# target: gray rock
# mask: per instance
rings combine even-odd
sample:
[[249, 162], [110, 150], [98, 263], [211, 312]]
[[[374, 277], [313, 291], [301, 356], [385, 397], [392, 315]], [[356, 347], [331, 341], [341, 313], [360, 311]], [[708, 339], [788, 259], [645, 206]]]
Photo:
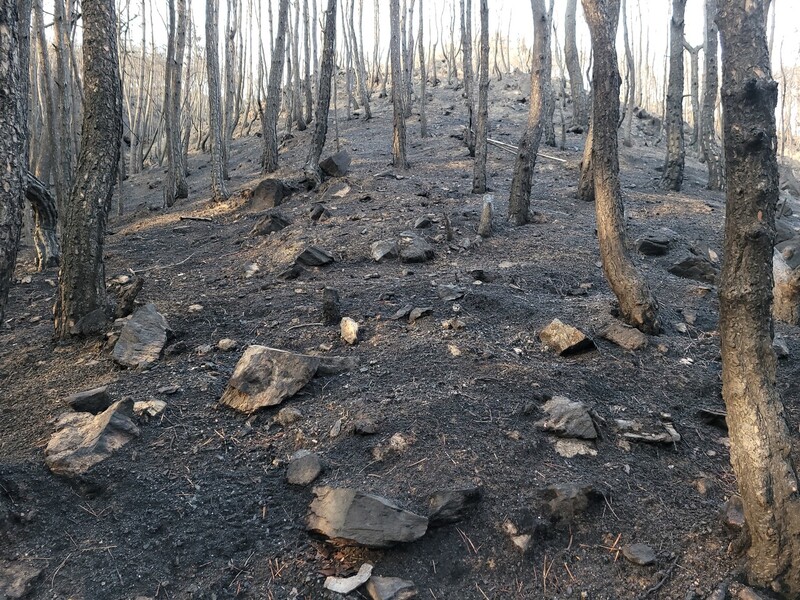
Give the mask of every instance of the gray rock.
[[112, 400], [107, 390], [107, 386], [103, 386], [71, 395], [67, 398], [67, 402], [74, 411], [81, 412], [87, 412], [95, 415], [105, 410], [112, 404]]
[[324, 159], [319, 165], [321, 170], [327, 175], [333, 177], [340, 177], [344, 176], [348, 173], [351, 162], [351, 158], [349, 154], [346, 150], [341, 150], [335, 154]]
[[377, 433], [378, 429], [376, 423], [371, 419], [367, 417], [360, 417], [355, 420], [354, 425], [354, 433], [364, 436], [373, 435]]
[[776, 245], [793, 238], [797, 235], [797, 233], [794, 228], [789, 223], [782, 219], [776, 219], [776, 234], [775, 243]]
[[261, 211], [277, 207], [282, 204], [284, 199], [290, 196], [291, 190], [285, 186], [281, 180], [272, 178], [268, 178], [261, 181], [253, 190], [248, 203], [248, 209], [256, 211]]
[[415, 229], [423, 229], [431, 227], [432, 221], [427, 216], [423, 216], [415, 220], [414, 226]]
[[408, 600], [412, 598], [416, 598], [418, 594], [415, 584], [411, 581], [393, 577], [386, 577], [372, 576], [366, 584], [366, 590], [372, 600]]
[[276, 422], [285, 427], [294, 423], [302, 419], [303, 415], [299, 410], [293, 407], [284, 407], [279, 410], [275, 418]]
[[314, 481], [321, 473], [323, 469], [322, 463], [319, 456], [315, 453], [304, 450], [300, 450], [293, 455], [287, 467], [287, 482], [293, 485], [308, 485]]
[[220, 400], [221, 403], [241, 412], [252, 413], [262, 408], [279, 404], [299, 391], [314, 377], [321, 362], [318, 358], [253, 344], [247, 348], [236, 366], [233, 374]]
[[439, 285], [437, 288], [437, 294], [442, 301], [448, 302], [457, 300], [463, 297], [465, 293], [464, 289], [462, 287], [455, 285]]
[[371, 575], [374, 566], [368, 563], [364, 563], [360, 568], [357, 574], [347, 578], [328, 576], [326, 579], [323, 587], [338, 594], [348, 594], [367, 582]]
[[388, 499], [347, 488], [318, 487], [313, 490], [316, 497], [311, 504], [307, 524], [308, 529], [333, 540], [341, 540], [369, 547], [380, 548], [389, 547], [398, 543], [409, 542], [419, 539], [427, 532], [428, 519], [402, 509]]
[[626, 325], [617, 321], [612, 321], [605, 326], [599, 333], [601, 337], [629, 351], [636, 351], [646, 347], [648, 343], [648, 339], [646, 335], [637, 329]]
[[323, 266], [334, 262], [334, 257], [327, 251], [315, 246], [309, 246], [297, 257], [296, 262], [307, 266]]
[[322, 322], [326, 325], [332, 325], [341, 322], [341, 304], [338, 290], [328, 287], [323, 288], [322, 303]]
[[277, 278], [288, 281], [296, 279], [300, 277], [305, 271], [301, 266], [297, 264], [293, 264], [293, 265], [282, 271], [277, 274]]
[[258, 220], [249, 234], [251, 235], [262, 236], [277, 232], [291, 225], [293, 221], [278, 211], [271, 211]]
[[627, 560], [634, 564], [645, 566], [652, 564], [656, 561], [656, 555], [653, 549], [648, 545], [640, 543], [635, 543], [633, 544], [629, 544], [622, 547], [622, 554]]
[[738, 591], [737, 598], [739, 600], [763, 600], [763, 596], [760, 595], [751, 588], [749, 587], [744, 587]]
[[408, 304], [404, 306], [396, 311], [396, 312], [387, 319], [391, 320], [399, 320], [405, 318], [407, 318], [414, 309], [413, 305]]
[[412, 309], [408, 314], [408, 319], [410, 324], [414, 323], [421, 318], [430, 315], [433, 311], [432, 307], [418, 307]]
[[399, 249], [395, 240], [380, 240], [375, 242], [371, 246], [371, 256], [374, 261], [379, 262], [390, 259], [396, 259], [399, 255]]
[[669, 252], [670, 244], [670, 240], [668, 237], [656, 234], [651, 234], [637, 240], [635, 244], [636, 250], [641, 254], [651, 256], [658, 256], [667, 254]]
[[717, 269], [707, 257], [694, 254], [690, 254], [681, 260], [668, 268], [669, 272], [677, 276], [711, 284], [715, 283], [717, 275]]
[[740, 496], [734, 495], [729, 498], [723, 505], [722, 510], [722, 519], [725, 526], [734, 531], [741, 531], [745, 525], [745, 519], [742, 500]]
[[42, 575], [43, 569], [28, 563], [18, 562], [5, 562], [0, 564], [0, 598], [11, 600], [15, 600], [23, 598], [31, 594], [34, 590], [36, 584]]
[[551, 519], [569, 521], [584, 512], [593, 504], [601, 499], [602, 495], [590, 485], [582, 485], [570, 482], [571, 483], [555, 484], [538, 491], [541, 502], [541, 507]]
[[776, 249], [780, 252], [787, 264], [792, 270], [800, 266], [800, 236], [796, 236], [789, 239], [776, 245]]
[[158, 360], [166, 343], [168, 327], [166, 320], [157, 310], [154, 304], [147, 304], [136, 311], [130, 318], [123, 327], [118, 340], [114, 347], [112, 354], [113, 360], [122, 366], [130, 368], [139, 368], [148, 366]]
[[56, 423], [56, 431], [52, 436], [45, 450], [45, 462], [53, 474], [71, 477], [79, 476], [139, 435], [139, 430], [132, 420], [133, 412], [133, 400], [125, 399], [115, 403], [103, 412], [97, 415], [86, 413], [68, 413], [60, 416]]
[[425, 240], [416, 236], [410, 238], [406, 238], [406, 245], [400, 250], [400, 258], [403, 263], [424, 263], [434, 258], [435, 254], [433, 247]]
[[312, 221], [325, 221], [329, 217], [331, 213], [327, 209], [325, 205], [321, 203], [315, 203], [309, 211], [309, 215]]
[[534, 424], [540, 429], [564, 437], [592, 440], [597, 439], [597, 432], [590, 414], [586, 406], [582, 402], [573, 401], [561, 396], [555, 396], [541, 407], [548, 415]]
[[778, 359], [788, 359], [790, 356], [790, 351], [786, 342], [783, 338], [779, 337], [775, 337], [772, 345]]
[[429, 522], [431, 527], [455, 523], [461, 521], [469, 510], [476, 506], [481, 498], [481, 491], [479, 487], [471, 487], [461, 489], [438, 491], [429, 497]]
[[595, 343], [582, 332], [575, 327], [565, 324], [558, 319], [554, 319], [550, 324], [540, 331], [539, 336], [540, 340], [551, 350], [557, 354], [562, 356], [574, 354], [595, 349]]

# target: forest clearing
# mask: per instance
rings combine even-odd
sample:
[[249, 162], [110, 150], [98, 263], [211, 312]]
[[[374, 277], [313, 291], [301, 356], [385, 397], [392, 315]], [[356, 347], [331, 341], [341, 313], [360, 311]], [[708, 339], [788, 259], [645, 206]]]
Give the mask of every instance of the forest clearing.
[[[628, 0], [629, 27], [616, 54], [620, 0], [559, 1], [532, 0], [534, 40], [516, 57], [486, 25], [492, 0], [476, 0], [477, 31], [458, 34], [471, 0], [442, 4], [441, 32], [403, 1], [380, 3], [392, 26], [392, 43], [370, 55], [362, 40], [364, 3], [341, 1], [325, 0], [312, 30], [307, 0], [267, 2], [270, 27], [261, 52], [240, 32], [233, 38], [248, 55], [228, 63], [230, 45], [180, 49], [180, 31], [200, 3], [169, 0], [165, 54], [149, 38], [160, 14], [141, 3], [149, 25], [133, 24], [130, 1], [82, 0], [83, 49], [96, 58], [73, 63], [84, 68], [70, 137], [43, 134], [34, 124], [64, 107], [39, 91], [15, 96], [12, 64], [27, 74], [2, 26], [13, 22], [29, 34], [35, 63], [43, 19], [78, 10], [71, 1], [0, 0], [0, 107], [2, 183], [0, 329], [0, 598], [107, 599], [215, 598], [324, 599], [758, 599], [800, 597], [800, 506], [795, 465], [799, 422], [800, 204], [791, 96], [776, 129], [779, 89], [773, 86], [768, 53], [770, 1], [696, 0], [720, 23], [721, 63], [703, 63], [703, 93], [682, 88], [699, 50], [671, 33], [672, 63], [658, 86], [635, 98], [631, 71], [655, 69], [634, 34], [642, 6]], [[593, 46], [571, 56], [582, 64], [572, 82], [562, 47], [576, 8]], [[212, 27], [219, 4], [253, 15], [254, 2], [206, 0], [201, 10]], [[705, 74], [720, 67], [721, 107], [709, 95]], [[125, 38], [143, 37], [139, 52], [108, 32], [125, 22]], [[162, 87], [141, 90], [158, 57]], [[186, 58], [219, 89], [203, 93]], [[71, 70], [53, 43], [48, 68]], [[119, 82], [109, 49], [132, 69]], [[621, 90], [617, 63], [630, 69]], [[569, 86], [587, 72], [587, 90]], [[703, 44], [717, 34], [711, 17]], [[677, 121], [668, 111], [677, 92]], [[443, 29], [452, 9], [450, 42]], [[687, 0], [672, 0], [673, 16]]]

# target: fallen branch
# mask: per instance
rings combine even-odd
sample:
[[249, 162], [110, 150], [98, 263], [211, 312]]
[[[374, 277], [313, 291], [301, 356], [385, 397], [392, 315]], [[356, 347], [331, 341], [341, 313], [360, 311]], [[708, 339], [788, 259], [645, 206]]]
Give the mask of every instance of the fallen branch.
[[182, 221], [186, 220], [191, 221], [213, 222], [213, 219], [208, 217], [201, 217], [185, 216], [181, 216], [178, 218]]
[[321, 323], [310, 323], [300, 324], [289, 327], [286, 331], [291, 331], [295, 329], [307, 327], [324, 326], [324, 323], [319, 322]]
[[136, 274], [143, 273], [155, 270], [159, 270], [172, 268], [184, 264], [197, 253], [193, 253], [183, 260], [176, 263], [171, 264], [167, 265], [158, 265], [143, 269], [137, 270], [129, 269], [130, 272], [135, 275]]
[[[510, 144], [489, 138], [487, 138], [487, 143], [514, 154], [518, 153], [518, 147]], [[549, 160], [551, 160], [562, 163], [567, 163], [567, 160], [540, 152], [536, 155]]]

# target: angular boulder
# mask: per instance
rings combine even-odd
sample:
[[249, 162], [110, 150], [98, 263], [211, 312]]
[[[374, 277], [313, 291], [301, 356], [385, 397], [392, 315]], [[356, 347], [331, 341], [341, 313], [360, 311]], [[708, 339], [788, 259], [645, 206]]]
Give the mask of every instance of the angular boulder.
[[346, 150], [342, 150], [326, 158], [319, 164], [321, 170], [327, 175], [331, 177], [340, 177], [344, 176], [348, 173], [351, 162], [351, 158], [349, 154]]
[[406, 245], [400, 250], [400, 258], [403, 263], [424, 263], [434, 258], [435, 254], [433, 247], [425, 240], [416, 236], [414, 236], [406, 241]]
[[66, 400], [70, 407], [77, 412], [87, 412], [95, 415], [107, 409], [112, 404], [112, 400], [109, 394], [106, 385], [96, 388], [71, 395]]
[[636, 250], [641, 254], [651, 256], [660, 256], [668, 253], [670, 245], [670, 239], [666, 236], [651, 234], [638, 239], [635, 244]]
[[254, 226], [249, 235], [261, 236], [278, 232], [292, 224], [291, 219], [278, 211], [271, 211], [259, 219], [259, 220]]
[[268, 178], [263, 180], [253, 189], [252, 194], [248, 203], [248, 208], [252, 210], [259, 211], [270, 209], [280, 206], [285, 198], [289, 197], [291, 192], [280, 179]]
[[139, 430], [133, 421], [133, 400], [126, 399], [117, 402], [98, 415], [92, 415], [88, 413], [68, 413], [61, 416], [56, 423], [56, 431], [51, 438], [45, 450], [45, 462], [53, 474], [71, 477], [79, 476], [139, 435]]
[[602, 494], [597, 491], [590, 485], [582, 485], [572, 482], [560, 484], [555, 484], [539, 490], [540, 508], [554, 521], [562, 520], [569, 521], [587, 510], [590, 506], [603, 498]]
[[409, 600], [418, 596], [417, 589], [413, 581], [405, 580], [394, 577], [388, 577], [372, 576], [366, 584], [366, 590], [372, 600]]
[[558, 319], [555, 319], [539, 332], [539, 339], [551, 350], [557, 354], [562, 356], [574, 354], [591, 350], [595, 348], [594, 342], [578, 329], [570, 325], [565, 324]]
[[601, 337], [629, 351], [634, 351], [639, 350], [647, 346], [648, 342], [647, 336], [637, 329], [616, 321], [612, 321], [602, 328], [599, 334]]
[[309, 246], [296, 258], [296, 263], [308, 266], [323, 266], [331, 263], [335, 260], [332, 254], [322, 249], [315, 246]]
[[375, 242], [371, 246], [371, 257], [376, 262], [381, 262], [390, 259], [396, 259], [399, 255], [399, 249], [395, 240], [380, 240]]
[[124, 325], [112, 353], [113, 360], [120, 365], [129, 368], [142, 368], [150, 365], [158, 360], [166, 343], [168, 328], [166, 320], [157, 310], [154, 304], [147, 304], [136, 311]]
[[478, 486], [460, 489], [437, 491], [429, 499], [429, 521], [431, 527], [455, 523], [461, 521], [469, 510], [479, 503], [481, 496], [481, 490]]
[[706, 283], [714, 284], [717, 276], [717, 269], [707, 257], [695, 254], [691, 254], [669, 267], [668, 271], [676, 276]]
[[349, 488], [318, 487], [313, 490], [316, 497], [311, 504], [307, 524], [307, 528], [332, 540], [339, 540], [375, 548], [383, 548], [419, 539], [426, 533], [428, 526], [428, 519], [401, 508], [388, 499]]
[[564, 437], [592, 440], [598, 437], [595, 426], [587, 408], [583, 403], [571, 400], [562, 396], [555, 396], [541, 407], [548, 415], [534, 424], [540, 429]]

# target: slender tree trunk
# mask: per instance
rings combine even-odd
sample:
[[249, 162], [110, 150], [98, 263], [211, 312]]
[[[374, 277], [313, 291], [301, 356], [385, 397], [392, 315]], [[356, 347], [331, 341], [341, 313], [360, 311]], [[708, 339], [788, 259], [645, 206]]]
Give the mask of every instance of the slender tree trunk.
[[[544, 88], [544, 98], [545, 106], [543, 118], [543, 137], [546, 145], [556, 147], [556, 142], [554, 124], [555, 100], [552, 85], [552, 79], [551, 75], [552, 69], [552, 51], [547, 54], [551, 63], [551, 67], [544, 71], [545, 78], [543, 82]], [[555, 0], [550, 0], [548, 11], [548, 21], [552, 21], [552, 16]]]
[[237, 17], [239, 0], [226, 0], [225, 49], [224, 47], [225, 65], [224, 105], [222, 116], [223, 138], [222, 150], [223, 154], [223, 172], [225, 179], [229, 179], [230, 146], [235, 125], [234, 120], [237, 84], [236, 80], [237, 50], [236, 44], [237, 28]]
[[311, 61], [311, 24], [309, 12], [308, 0], [303, 0], [304, 36], [304, 69], [305, 81], [304, 85], [305, 99], [305, 120], [309, 125], [313, 118], [313, 99], [312, 84]]
[[103, 252], [107, 218], [117, 174], [122, 130], [122, 99], [116, 41], [115, 0], [99, 0], [83, 4], [83, 54], [85, 97], [81, 148], [75, 180], [64, 217], [63, 236], [63, 258], [59, 276], [59, 294], [54, 312], [56, 337], [64, 339], [72, 335], [96, 334], [103, 330], [110, 314], [107, 306]]
[[[427, 102], [427, 79], [424, 40], [424, 22], [423, 18], [424, 12], [424, 0], [420, 0], [419, 11], [419, 30], [418, 37], [420, 70], [420, 85], [421, 89], [420, 104], [420, 134], [422, 138], [428, 137], [427, 126], [426, 104]], [[435, 78], [435, 70], [434, 72], [434, 80]]]
[[223, 135], [219, 64], [218, 35], [218, 6], [219, 0], [206, 0], [206, 60], [209, 96], [209, 123], [211, 150], [211, 185], [213, 200], [218, 201], [225, 200], [229, 196], [225, 182], [225, 157], [223, 151], [224, 133]]
[[704, 69], [704, 86], [702, 102], [700, 141], [701, 151], [708, 170], [708, 179], [707, 188], [711, 190], [722, 190], [724, 186], [722, 156], [716, 140], [715, 113], [718, 94], [718, 71], [717, 62], [718, 32], [715, 18], [717, 11], [717, 0], [705, 0]]
[[692, 111], [692, 132], [689, 147], [696, 147], [699, 142], [700, 120], [701, 118], [699, 92], [699, 52], [704, 46], [700, 45], [693, 47], [684, 41], [684, 47], [690, 56], [690, 91]]
[[400, 14], [399, 0], [390, 0], [390, 23], [391, 27], [390, 38], [391, 71], [392, 83], [393, 115], [393, 142], [392, 151], [394, 168], [408, 169], [408, 163], [406, 153], [406, 128], [403, 104], [403, 84], [402, 80]]
[[288, 19], [288, 6], [289, 0], [280, 0], [278, 16], [278, 29], [272, 54], [266, 98], [266, 108], [261, 114], [262, 126], [262, 136], [264, 144], [262, 159], [262, 173], [267, 174], [275, 171], [278, 167], [278, 148], [277, 125], [281, 101], [281, 86], [283, 71], [286, 36], [286, 26]]
[[358, 45], [358, 36], [357, 36], [354, 22], [355, 0], [350, 0], [349, 26], [351, 42], [354, 58], [356, 70], [356, 83], [362, 107], [364, 111], [364, 120], [370, 120], [372, 117], [366, 83], [367, 73], [364, 65], [362, 49]]
[[628, 88], [627, 95], [627, 105], [623, 125], [624, 134], [623, 145], [627, 147], [632, 147], [632, 129], [634, 106], [634, 101], [636, 93], [636, 75], [632, 49], [630, 44], [626, 10], [627, 0], [622, 0], [622, 11], [623, 33], [626, 57], [627, 75]]
[[588, 110], [583, 83], [583, 79], [576, 39], [576, 24], [577, 0], [567, 0], [565, 16], [565, 60], [570, 82], [570, 93], [573, 105], [573, 123], [584, 127], [588, 125]]
[[717, 19], [722, 47], [724, 138], [727, 185], [724, 260], [720, 282], [720, 323], [723, 393], [727, 409], [732, 462], [744, 508], [745, 519], [750, 538], [748, 569], [751, 583], [781, 591], [786, 599], [800, 596], [800, 509], [799, 484], [792, 455], [792, 438], [784, 416], [784, 408], [776, 386], [776, 358], [772, 345], [772, 264], [775, 210], [779, 195], [775, 115], [778, 87], [772, 78], [766, 36], [763, 3], [744, 0], [719, 0]]
[[670, 49], [669, 78], [665, 110], [666, 144], [667, 150], [662, 180], [662, 187], [669, 190], [680, 191], [683, 182], [685, 158], [684, 126], [682, 105], [683, 101], [684, 66], [683, 54], [684, 48], [684, 16], [686, 0], [672, 0], [672, 13], [670, 23]]
[[405, 117], [408, 118], [412, 115], [413, 95], [413, 59], [414, 53], [413, 19], [415, 0], [411, 0], [407, 14], [404, 15], [404, 33], [403, 58], [404, 80], [405, 87], [404, 90], [405, 97], [404, 102]]
[[[49, 178], [51, 169], [55, 164], [56, 168], [56, 178], [58, 174], [58, 163], [61, 159], [61, 145], [60, 136], [57, 127], [58, 120], [56, 116], [55, 101], [52, 86], [51, 66], [48, 51], [48, 44], [46, 40], [42, 4], [41, 0], [35, 0], [33, 7], [34, 29], [36, 30], [39, 67], [42, 72], [42, 87], [44, 94], [44, 121], [45, 133], [48, 144], [47, 152], [49, 156], [46, 183], [50, 182]], [[63, 206], [66, 201], [66, 196], [58, 198], [58, 193], [66, 191], [63, 185], [56, 185], [57, 206]]]
[[545, 0], [531, 0], [534, 27], [533, 60], [531, 72], [531, 91], [527, 124], [520, 141], [514, 169], [509, 200], [509, 220], [515, 225], [522, 225], [528, 222], [533, 171], [535, 166], [542, 134], [542, 116], [545, 110], [544, 90], [545, 72], [551, 68], [550, 32], [551, 26], [545, 6]]
[[578, 197], [582, 200], [588, 202], [594, 202], [595, 196], [594, 174], [592, 156], [592, 148], [594, 136], [593, 133], [593, 124], [590, 120], [589, 128], [580, 165], [580, 173], [578, 187]]
[[479, 0], [480, 4], [481, 31], [480, 38], [480, 51], [478, 101], [478, 111], [476, 127], [475, 152], [476, 158], [474, 162], [473, 183], [472, 192], [476, 194], [484, 194], [487, 190], [486, 162], [487, 164], [488, 110], [489, 75], [489, 12], [487, 0]]
[[301, 73], [299, 55], [299, 47], [301, 38], [299, 25], [300, 9], [299, 0], [295, 0], [295, 4], [293, 34], [291, 46], [292, 60], [294, 66], [292, 92], [292, 104], [295, 122], [299, 131], [305, 131], [306, 127], [306, 123], [303, 114], [303, 103], [301, 89]]
[[33, 238], [36, 255], [36, 267], [38, 271], [58, 266], [60, 262], [60, 248], [57, 235], [58, 217], [55, 200], [49, 192], [46, 185], [28, 171], [25, 195], [31, 206], [34, 218], [34, 233]]
[[464, 138], [470, 156], [475, 156], [474, 113], [474, 101], [473, 86], [474, 78], [472, 60], [472, 51], [471, 14], [472, 0], [460, 0], [461, 14], [461, 38], [463, 57], [464, 81], [464, 92], [467, 110], [467, 125]]
[[304, 173], [309, 187], [315, 187], [321, 183], [322, 175], [319, 164], [326, 140], [331, 96], [331, 82], [334, 72], [336, 37], [336, 22], [337, 0], [328, 0], [327, 9], [325, 15], [325, 28], [323, 42], [323, 51], [320, 69], [319, 91], [318, 95], [314, 127], [308, 156], [304, 168]]
[[188, 198], [188, 188], [182, 150], [181, 125], [183, 58], [186, 36], [186, 0], [177, 0], [177, 16], [174, 0], [168, 0], [169, 34], [167, 59], [165, 73], [165, 101], [164, 106], [167, 160], [168, 164], [167, 176], [164, 191], [164, 206], [171, 207], [177, 198]]
[[647, 333], [656, 334], [660, 329], [657, 304], [645, 280], [635, 267], [628, 252], [619, 175], [617, 133], [619, 118], [619, 96], [620, 80], [615, 43], [620, 4], [618, 0], [581, 0], [591, 33], [594, 62], [592, 81], [593, 96], [592, 137], [592, 164], [594, 179], [597, 232], [604, 273], [620, 304], [620, 312], [627, 323]]
[[60, 140], [58, 147], [60, 154], [56, 163], [55, 183], [56, 195], [60, 202], [64, 202], [69, 198], [73, 177], [73, 145], [75, 137], [72, 121], [73, 115], [72, 77], [70, 68], [69, 45], [69, 26], [65, 12], [64, 0], [54, 0], [54, 18], [56, 65], [56, 76], [57, 100], [56, 104], [60, 109], [57, 114], [57, 129]]

